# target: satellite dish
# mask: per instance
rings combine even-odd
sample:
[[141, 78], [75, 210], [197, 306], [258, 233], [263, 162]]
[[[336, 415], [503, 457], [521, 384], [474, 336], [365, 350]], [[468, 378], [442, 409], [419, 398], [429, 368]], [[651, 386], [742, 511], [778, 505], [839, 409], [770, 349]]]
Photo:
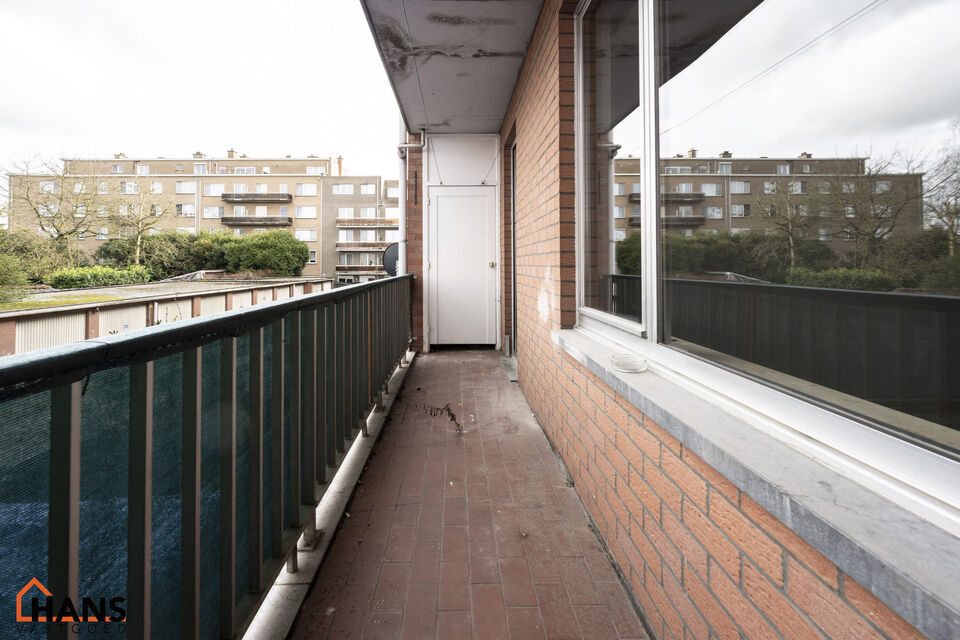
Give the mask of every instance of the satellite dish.
[[382, 259], [383, 267], [387, 274], [392, 277], [397, 275], [397, 266], [399, 254], [399, 247], [398, 243], [393, 243], [384, 250]]

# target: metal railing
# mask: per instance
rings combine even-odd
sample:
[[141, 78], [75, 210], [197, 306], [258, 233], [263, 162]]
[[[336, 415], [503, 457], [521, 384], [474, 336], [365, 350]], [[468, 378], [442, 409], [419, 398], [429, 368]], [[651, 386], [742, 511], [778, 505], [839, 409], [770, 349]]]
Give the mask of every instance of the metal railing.
[[[366, 416], [380, 401], [390, 375], [405, 356], [410, 336], [410, 280], [406, 275], [178, 323], [4, 358], [0, 365], [0, 545], [5, 555], [0, 572], [0, 584], [11, 599], [35, 577], [54, 597], [54, 614], [66, 596], [73, 601], [125, 598], [125, 635], [130, 638], [231, 638], [243, 632], [284, 562], [295, 571], [297, 540], [302, 536], [312, 541], [316, 507], [346, 451], [349, 440], [366, 429]], [[17, 596], [27, 619], [38, 605], [29, 592]], [[51, 624], [48, 636], [68, 637], [71, 625]]]

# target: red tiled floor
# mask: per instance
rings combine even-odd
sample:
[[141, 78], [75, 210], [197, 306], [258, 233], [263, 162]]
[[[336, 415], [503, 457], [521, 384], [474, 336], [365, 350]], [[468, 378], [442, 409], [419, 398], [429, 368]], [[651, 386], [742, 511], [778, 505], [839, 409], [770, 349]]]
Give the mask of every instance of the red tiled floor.
[[[533, 639], [576, 638], [646, 638], [643, 629], [559, 465], [517, 385], [508, 381], [495, 351], [446, 351], [418, 356], [371, 457], [341, 525], [291, 635], [295, 640], [339, 640], [343, 638]], [[461, 436], [446, 415], [432, 415], [447, 403], [465, 428]]]

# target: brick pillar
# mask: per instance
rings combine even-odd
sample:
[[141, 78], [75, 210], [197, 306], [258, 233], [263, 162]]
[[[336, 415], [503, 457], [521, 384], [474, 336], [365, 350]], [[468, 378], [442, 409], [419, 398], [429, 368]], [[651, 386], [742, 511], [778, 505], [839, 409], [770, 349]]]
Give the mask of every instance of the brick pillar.
[[308, 282], [304, 284], [304, 294], [312, 294], [314, 291], [314, 283], [310, 282]]
[[95, 309], [88, 309], [86, 313], [85, 322], [85, 339], [95, 338], [99, 336], [99, 309], [93, 308]]
[[275, 285], [272, 289], [272, 300], [275, 301], [278, 299], [278, 289]]
[[423, 347], [424, 341], [423, 314], [423, 277], [424, 269], [423, 240], [423, 154], [420, 148], [407, 148], [406, 203], [407, 269], [408, 273], [414, 276], [411, 298], [413, 348], [418, 351]]
[[146, 304], [145, 312], [146, 318], [146, 326], [149, 327], [155, 325], [155, 304], [152, 302]]
[[0, 356], [9, 355], [15, 353], [16, 341], [16, 318], [7, 318], [0, 321]]
[[201, 296], [194, 296], [192, 299], [191, 317], [197, 317], [201, 315]]
[[229, 311], [233, 309], [233, 293], [228, 291], [225, 295], [225, 310]]

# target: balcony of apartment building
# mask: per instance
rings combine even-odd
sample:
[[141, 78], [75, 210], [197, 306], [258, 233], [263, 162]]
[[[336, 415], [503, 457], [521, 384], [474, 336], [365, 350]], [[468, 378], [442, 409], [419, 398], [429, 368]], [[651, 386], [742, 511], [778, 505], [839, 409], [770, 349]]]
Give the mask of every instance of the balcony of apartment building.
[[[0, 579], [10, 598], [17, 592], [18, 625], [47, 619], [51, 636], [68, 637], [71, 625], [58, 625], [61, 602], [104, 598], [119, 610], [83, 612], [83, 627], [140, 638], [286, 637], [292, 626], [294, 637], [438, 637], [534, 637], [543, 630], [578, 636], [598, 630], [626, 639], [647, 636], [558, 459], [495, 350], [473, 350], [417, 355], [407, 349], [412, 335], [411, 277], [401, 276], [180, 322], [0, 359], [0, 423], [17, 427], [4, 435], [2, 509], [6, 558]], [[38, 593], [52, 593], [53, 605], [31, 600]]]
[[225, 212], [220, 218], [222, 225], [230, 227], [265, 227], [269, 228], [288, 227], [293, 224], [293, 217], [286, 214], [287, 206], [282, 206], [277, 210], [272, 211], [265, 205], [255, 205], [252, 210], [243, 205], [235, 205], [229, 214]]
[[225, 192], [220, 195], [223, 202], [234, 204], [253, 203], [268, 203], [283, 204], [293, 202], [293, 195], [289, 193], [254, 192], [238, 193], [229, 193]]

